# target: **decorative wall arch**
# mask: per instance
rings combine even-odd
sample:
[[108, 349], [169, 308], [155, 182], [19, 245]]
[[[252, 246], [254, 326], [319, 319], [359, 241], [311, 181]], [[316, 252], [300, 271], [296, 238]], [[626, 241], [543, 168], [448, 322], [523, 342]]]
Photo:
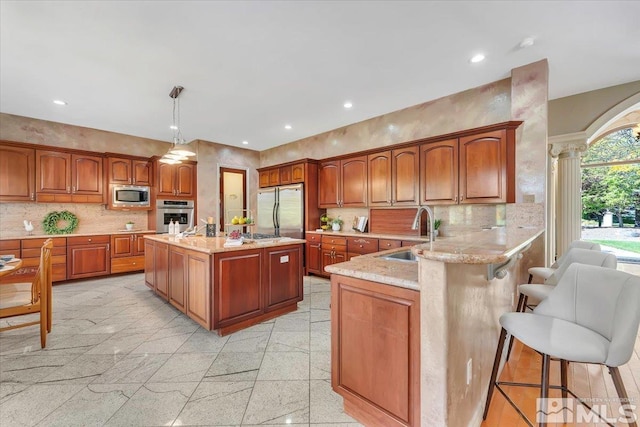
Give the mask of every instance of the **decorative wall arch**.
[[584, 131], [587, 138], [587, 144], [591, 144], [594, 141], [609, 133], [609, 127], [619, 119], [629, 113], [636, 110], [640, 110], [640, 92], [639, 92], [622, 101], [605, 112], [590, 125]]

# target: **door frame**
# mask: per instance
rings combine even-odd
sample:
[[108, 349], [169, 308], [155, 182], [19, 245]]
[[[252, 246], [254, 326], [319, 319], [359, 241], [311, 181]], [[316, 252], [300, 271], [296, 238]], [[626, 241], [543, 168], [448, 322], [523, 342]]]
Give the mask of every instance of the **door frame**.
[[239, 173], [243, 175], [243, 209], [250, 209], [249, 204], [248, 189], [249, 187], [247, 179], [249, 171], [249, 168], [241, 168], [233, 165], [217, 164], [218, 174], [218, 195], [217, 214], [217, 218], [219, 222], [218, 229], [220, 231], [224, 231], [224, 172]]

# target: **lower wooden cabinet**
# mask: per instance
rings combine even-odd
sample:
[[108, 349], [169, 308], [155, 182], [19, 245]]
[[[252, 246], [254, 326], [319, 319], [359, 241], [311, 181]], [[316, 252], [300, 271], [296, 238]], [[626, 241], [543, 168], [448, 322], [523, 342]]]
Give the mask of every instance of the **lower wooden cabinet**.
[[191, 251], [187, 252], [186, 268], [188, 286], [187, 295], [186, 314], [203, 327], [207, 329], [211, 329], [211, 297], [210, 276], [211, 272], [210, 261], [210, 256], [207, 254]]
[[187, 272], [187, 251], [186, 249], [173, 246], [169, 246], [169, 303], [185, 314], [186, 312], [187, 284], [188, 283]]
[[302, 300], [303, 296], [302, 282], [298, 279], [302, 276], [302, 260], [301, 245], [269, 248], [265, 251], [264, 270], [263, 277], [265, 294], [264, 311], [268, 312], [296, 302]]
[[[22, 259], [23, 262], [21, 268], [11, 274], [4, 277], [0, 280], [1, 283], [31, 282], [35, 276], [39, 265], [41, 247], [48, 238], [34, 238], [32, 239], [17, 239], [0, 241], [0, 254], [12, 254]], [[63, 281], [67, 279], [67, 267], [66, 238], [52, 238], [53, 242], [52, 255], [52, 282], [58, 282]]]
[[331, 369], [333, 390], [344, 397], [344, 411], [365, 425], [372, 426], [420, 426], [420, 292], [412, 290], [333, 274], [331, 281]]
[[111, 235], [111, 274], [139, 271], [143, 270], [145, 267], [144, 253], [145, 249], [144, 237], [144, 233], [126, 233], [126, 234]]
[[81, 237], [71, 237], [67, 238], [67, 278], [72, 279], [110, 275], [110, 235], [97, 235], [99, 236]]

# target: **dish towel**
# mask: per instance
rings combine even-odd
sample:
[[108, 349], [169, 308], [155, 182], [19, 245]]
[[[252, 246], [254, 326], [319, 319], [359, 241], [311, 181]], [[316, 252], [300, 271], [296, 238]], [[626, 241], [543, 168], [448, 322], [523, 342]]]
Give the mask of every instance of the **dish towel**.
[[223, 246], [226, 247], [237, 247], [242, 245], [243, 243], [244, 238], [242, 237], [239, 239], [226, 239], [226, 240]]

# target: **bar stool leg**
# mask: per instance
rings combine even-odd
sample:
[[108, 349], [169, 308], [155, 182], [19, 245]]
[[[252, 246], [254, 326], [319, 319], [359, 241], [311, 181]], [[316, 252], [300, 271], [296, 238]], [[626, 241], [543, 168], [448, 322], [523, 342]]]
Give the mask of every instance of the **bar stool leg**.
[[[517, 305], [516, 312], [524, 312], [526, 309], [526, 304], [527, 298], [524, 294], [520, 293], [518, 303]], [[511, 334], [509, 341], [509, 343], [506, 357], [506, 361], [509, 361], [510, 355], [513, 345], [514, 338]]]
[[629, 401], [630, 402], [623, 383], [622, 378], [617, 367], [608, 367], [611, 376], [619, 398], [622, 405], [623, 405], [625, 417], [627, 418], [630, 427], [637, 427], [637, 425], [633, 411], [629, 405]]
[[498, 370], [506, 336], [507, 330], [502, 327], [498, 343], [495, 357], [488, 389], [487, 398], [483, 415], [483, 419], [486, 419], [488, 412], [497, 377]]
[[529, 274], [528, 281], [527, 283], [530, 284], [532, 283], [533, 275], [531, 274]]
[[[549, 393], [549, 385], [550, 363], [550, 359], [551, 359], [549, 355], [543, 354], [542, 366], [541, 375], [541, 386], [540, 399], [548, 399]], [[543, 410], [539, 415], [541, 419], [539, 423], [539, 427], [547, 427], [546, 414]]]

